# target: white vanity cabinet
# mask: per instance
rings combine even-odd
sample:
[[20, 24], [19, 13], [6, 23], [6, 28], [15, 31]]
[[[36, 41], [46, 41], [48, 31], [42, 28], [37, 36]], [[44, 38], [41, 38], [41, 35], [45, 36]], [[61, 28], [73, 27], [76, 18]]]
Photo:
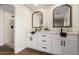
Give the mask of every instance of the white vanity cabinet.
[[67, 37], [61, 37], [60, 34], [56, 33], [40, 32], [38, 32], [32, 35], [31, 33], [27, 33], [27, 39], [26, 37], [27, 41], [27, 47], [37, 50], [44, 52], [46, 52], [52, 54], [65, 55], [78, 55], [79, 51], [78, 52], [79, 48], [78, 44], [79, 46], [78, 42], [79, 42], [78, 34], [67, 34]]
[[27, 36], [26, 41], [27, 39], [27, 46], [30, 48], [38, 50], [44, 52], [51, 53], [51, 40], [52, 36], [51, 38], [51, 33], [47, 33], [43, 32], [45, 33], [39, 32], [36, 33], [32, 35], [31, 33], [25, 33], [27, 34], [26, 38]]
[[66, 55], [74, 55], [78, 54], [78, 36], [76, 35], [68, 34], [67, 37], [62, 37], [58, 34], [52, 34], [52, 53]]
[[38, 45], [38, 49], [41, 51], [48, 52], [46, 53], [51, 53], [51, 33], [39, 33]]
[[29, 34], [26, 36], [28, 36], [27, 41], [27, 46], [30, 48], [35, 49], [39, 49], [37, 48], [38, 46], [38, 35], [37, 34], [33, 34], [33, 36], [31, 33], [27, 33]]

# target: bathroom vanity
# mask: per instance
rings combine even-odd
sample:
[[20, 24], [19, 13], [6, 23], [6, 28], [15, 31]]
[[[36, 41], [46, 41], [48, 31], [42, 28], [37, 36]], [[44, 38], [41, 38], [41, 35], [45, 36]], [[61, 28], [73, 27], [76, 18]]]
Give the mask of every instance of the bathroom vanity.
[[79, 37], [78, 33], [74, 33], [70, 32], [72, 33], [66, 33], [68, 34], [67, 37], [61, 37], [59, 33], [55, 32], [38, 32], [32, 35], [28, 32], [26, 33], [26, 37], [28, 48], [30, 48], [44, 52], [46, 52], [52, 54], [65, 55], [78, 55], [79, 53], [78, 48], [79, 50], [78, 44], [79, 46], [78, 41], [79, 43], [79, 38], [77, 37]]
[[[31, 34], [31, 32], [27, 32], [26, 34], [26, 38], [27, 42], [26, 40], [27, 44], [27, 47], [30, 48], [44, 52], [50, 53], [51, 54], [66, 55], [78, 55], [79, 53], [78, 49], [79, 51], [79, 42], [78, 44], [79, 40], [79, 36], [78, 32], [70, 31], [72, 32], [68, 31], [63, 31], [63, 28], [70, 29], [68, 28], [72, 28], [72, 13], [71, 15], [72, 11], [72, 6], [67, 4], [59, 6], [55, 8], [54, 7], [53, 13], [53, 29], [56, 28], [54, 29], [62, 28], [60, 29], [62, 30], [57, 32], [52, 30], [53, 31], [50, 31], [52, 28], [49, 28], [49, 24], [48, 23], [44, 24], [42, 23], [44, 23], [43, 20], [43, 13], [39, 11], [37, 11], [33, 12], [32, 17], [32, 28], [37, 30], [34, 32], [32, 32], [34, 34]], [[44, 31], [42, 31], [43, 28]], [[49, 18], [48, 20], [50, 20]]]

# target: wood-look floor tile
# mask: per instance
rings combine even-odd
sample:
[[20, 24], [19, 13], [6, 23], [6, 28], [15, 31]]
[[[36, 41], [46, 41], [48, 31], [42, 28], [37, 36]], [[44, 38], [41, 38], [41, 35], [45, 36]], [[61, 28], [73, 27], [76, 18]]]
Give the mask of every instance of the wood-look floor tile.
[[51, 55], [49, 54], [44, 52], [38, 51], [33, 49], [27, 48], [16, 54], [14, 54], [14, 49], [10, 48], [6, 46], [1, 46], [0, 49], [0, 55]]
[[28, 48], [25, 49], [17, 54], [21, 55], [50, 55], [47, 53], [43, 52], [32, 49]]

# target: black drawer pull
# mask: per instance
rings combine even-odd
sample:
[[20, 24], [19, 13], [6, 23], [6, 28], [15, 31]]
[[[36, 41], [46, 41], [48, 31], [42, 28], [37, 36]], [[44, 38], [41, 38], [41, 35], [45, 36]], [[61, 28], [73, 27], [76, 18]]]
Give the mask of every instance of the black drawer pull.
[[31, 36], [30, 39], [31, 42], [33, 40]]
[[61, 41], [61, 47], [62, 45], [62, 39]]
[[43, 35], [41, 36], [45, 36], [47, 35]]
[[48, 49], [46, 47], [42, 47], [44, 49]]
[[64, 47], [65, 45], [65, 40], [64, 42]]
[[42, 40], [42, 42], [46, 42], [46, 40]]

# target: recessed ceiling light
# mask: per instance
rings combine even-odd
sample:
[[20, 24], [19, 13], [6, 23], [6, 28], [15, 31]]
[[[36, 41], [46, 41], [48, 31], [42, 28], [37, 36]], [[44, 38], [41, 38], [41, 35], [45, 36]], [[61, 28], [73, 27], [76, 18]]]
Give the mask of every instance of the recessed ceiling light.
[[35, 4], [35, 6], [38, 6], [38, 4]]

